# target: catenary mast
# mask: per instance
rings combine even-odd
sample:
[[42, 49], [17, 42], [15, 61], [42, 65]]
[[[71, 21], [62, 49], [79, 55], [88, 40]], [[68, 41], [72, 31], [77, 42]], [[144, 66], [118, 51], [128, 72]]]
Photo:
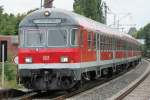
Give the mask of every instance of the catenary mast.
[[55, 0], [44, 0], [44, 8], [52, 8], [53, 6], [53, 1]]

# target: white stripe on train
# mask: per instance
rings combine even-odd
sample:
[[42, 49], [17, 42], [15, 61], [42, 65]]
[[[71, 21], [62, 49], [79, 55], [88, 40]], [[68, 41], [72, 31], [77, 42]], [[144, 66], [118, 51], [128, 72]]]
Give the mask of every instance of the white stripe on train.
[[122, 62], [126, 60], [128, 60], [128, 61], [140, 58], [140, 56], [135, 56], [137, 57], [133, 57], [126, 59], [121, 59], [115, 60], [117, 59], [113, 60], [101, 61], [95, 62], [97, 61], [92, 62], [88, 62], [76, 63], [62, 63], [48, 64], [42, 64], [44, 63], [38, 64], [19, 64], [19, 69], [74, 69], [83, 68], [87, 68], [95, 66], [99, 66], [115, 63]]

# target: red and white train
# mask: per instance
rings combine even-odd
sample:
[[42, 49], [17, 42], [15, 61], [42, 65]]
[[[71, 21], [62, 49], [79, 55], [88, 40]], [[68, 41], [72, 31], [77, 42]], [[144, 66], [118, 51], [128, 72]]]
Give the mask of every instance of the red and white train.
[[22, 84], [26, 87], [31, 89], [40, 90], [64, 90], [69, 89], [75, 86], [79, 82], [83, 80], [89, 80], [96, 79], [105, 75], [110, 75], [114, 72], [118, 72], [121, 68], [125, 68], [128, 66], [136, 64], [140, 61], [141, 57], [140, 43], [132, 37], [126, 34], [110, 28], [102, 24], [72, 12], [67, 11], [54, 8], [50, 9], [41, 9], [33, 12], [24, 18], [20, 24], [19, 29], [19, 35], [20, 43], [18, 57], [18, 63], [19, 79]]

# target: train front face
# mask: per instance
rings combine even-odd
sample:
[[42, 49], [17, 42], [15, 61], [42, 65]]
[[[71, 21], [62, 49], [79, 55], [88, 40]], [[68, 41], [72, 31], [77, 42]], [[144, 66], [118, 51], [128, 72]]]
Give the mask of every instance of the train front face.
[[19, 61], [18, 67], [19, 71], [19, 75], [20, 83], [21, 83], [27, 88], [37, 90], [63, 90], [71, 88], [80, 80], [80, 49], [78, 45], [78, 39], [79, 27], [75, 25], [73, 25], [74, 23], [71, 18], [62, 12], [48, 9], [42, 9], [44, 10], [39, 10], [32, 13], [23, 19], [24, 20], [20, 23], [19, 34], [20, 42], [20, 46], [18, 55]]

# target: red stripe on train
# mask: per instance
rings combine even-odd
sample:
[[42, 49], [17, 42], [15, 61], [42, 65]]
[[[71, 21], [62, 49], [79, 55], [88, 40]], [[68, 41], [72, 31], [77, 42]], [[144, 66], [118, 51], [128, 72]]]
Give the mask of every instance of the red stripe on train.
[[33, 63], [60, 63], [60, 59], [63, 55], [64, 56], [69, 58], [69, 62], [75, 63], [76, 62], [80, 62], [80, 51], [79, 53], [80, 49], [78, 48], [65, 48], [59, 49], [53, 48], [55, 49], [38, 49], [40, 50], [32, 49], [19, 49], [19, 64], [24, 64], [25, 62], [25, 58], [30, 57], [32, 57]]
[[112, 60], [113, 58], [113, 52], [101, 52], [100, 55], [100, 59], [103, 60]]

